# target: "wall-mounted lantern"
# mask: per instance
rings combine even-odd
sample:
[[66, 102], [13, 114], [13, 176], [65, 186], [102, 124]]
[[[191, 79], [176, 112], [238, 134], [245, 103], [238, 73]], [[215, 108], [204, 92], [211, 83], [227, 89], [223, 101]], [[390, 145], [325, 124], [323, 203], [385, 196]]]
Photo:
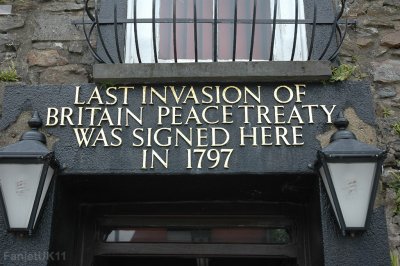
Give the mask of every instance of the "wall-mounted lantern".
[[318, 151], [318, 160], [315, 168], [321, 177], [323, 181], [341, 231], [344, 237], [348, 231], [352, 234], [357, 231], [365, 231], [368, 219], [371, 214], [382, 169], [382, 165], [386, 156], [386, 152], [357, 140], [354, 134], [346, 129], [349, 123], [341, 111], [337, 119], [334, 123], [339, 130], [331, 136], [330, 144], [326, 147]]
[[44, 205], [46, 195], [58, 165], [54, 157], [54, 153], [49, 151], [46, 146], [46, 139], [43, 133], [39, 132], [42, 122], [37, 112], [35, 112], [28, 123], [31, 128], [31, 130], [23, 134], [19, 142], [0, 149], [0, 177], [1, 195], [0, 199], [2, 204], [3, 214], [7, 227], [9, 231], [25, 232], [31, 235], [33, 230], [36, 228], [39, 215]]

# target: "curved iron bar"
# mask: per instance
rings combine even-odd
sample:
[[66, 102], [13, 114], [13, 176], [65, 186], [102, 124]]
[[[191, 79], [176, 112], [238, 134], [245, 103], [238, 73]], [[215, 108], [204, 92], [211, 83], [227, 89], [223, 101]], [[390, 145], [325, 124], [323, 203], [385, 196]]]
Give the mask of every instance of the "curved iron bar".
[[[346, 18], [345, 29], [345, 30], [342, 37], [340, 39], [339, 43], [337, 48], [330, 58], [327, 60], [333, 61], [338, 55], [341, 47], [344, 41], [344, 40], [347, 33], [348, 25], [347, 21], [348, 21]], [[341, 35], [342, 32], [338, 24], [337, 27], [339, 35]]]
[[177, 39], [176, 32], [177, 34], [176, 25], [176, 15], [177, 17], [176, 11], [177, 13], [176, 6], [176, 0], [173, 0], [173, 38], [174, 56], [174, 60], [176, 64], [178, 62], [177, 55]]
[[90, 12], [88, 4], [89, 0], [86, 0], [85, 5], [85, 10], [89, 17], [92, 22], [96, 21], [95, 20], [95, 19], [94, 15]]
[[140, 62], [141, 64], [141, 59], [139, 45], [138, 38], [137, 21], [137, 0], [134, 0], [134, 28], [135, 44], [136, 52], [139, 64]]
[[292, 49], [291, 60], [289, 61], [293, 61], [295, 53], [296, 46], [297, 42], [297, 39], [298, 23], [299, 9], [299, 5], [298, 0], [295, 0], [295, 29], [294, 34], [293, 47]]
[[323, 56], [324, 57], [330, 46], [334, 35], [336, 31], [336, 28], [338, 24], [338, 22], [344, 11], [345, 7], [346, 0], [342, 0], [342, 7], [340, 12], [336, 15], [332, 24], [331, 32], [326, 46], [318, 60], [322, 60]]
[[[89, 49], [91, 53], [96, 60], [101, 63], [105, 63], [105, 62], [97, 53], [92, 45], [90, 41], [90, 37], [92, 33], [95, 26], [95, 23], [93, 23], [92, 22], [89, 34], [88, 36], [85, 25], [85, 15], [83, 12], [82, 20], [83, 26], [83, 30], [85, 38], [89, 46]], [[85, 6], [86, 12], [89, 16], [90, 12], [88, 9], [88, 5], [87, 4], [89, 0], [87, 0]], [[93, 20], [91, 21], [93, 22]]]
[[120, 50], [119, 41], [118, 33], [117, 22], [117, 9], [116, 0], [113, 0], [114, 8], [114, 33], [116, 44], [118, 58], [120, 63], [124, 63], [123, 62]]
[[[341, 0], [341, 7], [335, 16], [333, 22], [317, 21], [318, 13], [317, 0], [314, 0], [314, 10], [312, 20], [299, 19], [299, 1], [295, 0], [295, 16], [294, 20], [281, 19], [277, 20], [278, 0], [274, 0], [274, 8], [272, 20], [257, 20], [257, 0], [254, 0], [252, 19], [238, 19], [238, 1], [235, 0], [234, 20], [218, 19], [218, 0], [214, 0], [214, 18], [208, 22], [206, 19], [198, 19], [197, 14], [197, 1], [193, 0], [193, 9], [194, 15], [193, 19], [182, 20], [177, 18], [176, 9], [176, 0], [174, 0], [174, 12], [172, 21], [173, 25], [174, 51], [174, 58], [176, 63], [178, 62], [177, 49], [177, 23], [187, 23], [193, 22], [194, 32], [195, 58], [195, 62], [198, 62], [198, 23], [213, 23], [213, 61], [218, 62], [218, 24], [223, 23], [234, 23], [232, 61], [236, 61], [237, 39], [237, 34], [238, 24], [252, 24], [249, 61], [253, 61], [254, 45], [257, 24], [272, 24], [272, 29], [269, 61], [273, 61], [276, 35], [276, 24], [294, 24], [294, 35], [290, 61], [294, 60], [296, 50], [299, 24], [312, 24], [311, 39], [308, 49], [308, 56], [307, 60], [312, 60], [316, 37], [316, 29], [318, 25], [332, 25], [328, 40], [321, 54], [319, 55], [318, 60], [322, 60], [326, 56], [331, 46], [336, 32], [337, 47], [333, 53], [329, 52], [330, 56], [327, 60], [334, 60], [338, 55], [348, 30], [348, 20], [346, 19], [344, 23], [340, 19], [344, 13], [347, 0]], [[94, 0], [94, 12], [89, 9], [89, 0], [85, 0], [85, 11], [90, 20], [89, 22], [85, 21], [85, 15], [83, 15], [82, 21], [85, 38], [89, 45], [89, 49], [94, 58], [101, 63], [107, 63], [96, 51], [90, 41], [95, 27], [97, 27], [98, 40], [103, 47], [105, 53], [108, 60], [113, 64], [115, 59], [123, 64], [123, 55], [120, 46], [120, 39], [118, 33], [118, 24], [134, 23], [134, 29], [136, 52], [139, 63], [142, 63], [139, 44], [137, 23], [152, 23], [154, 61], [158, 64], [157, 47], [157, 40], [156, 23], [172, 23], [165, 19], [156, 19], [156, 0], [152, 0], [152, 17], [148, 22], [144, 19], [138, 19], [137, 14], [137, 0], [134, 0], [134, 16], [133, 20], [125, 19], [119, 20], [116, 0], [113, 0], [114, 14], [114, 18], [110, 21], [101, 22], [99, 19], [99, 10], [98, 0]], [[104, 38], [103, 30], [101, 28], [104, 24], [109, 24], [113, 25], [114, 34], [117, 51], [117, 58], [111, 56], [110, 51], [107, 47]], [[88, 33], [85, 24], [90, 24], [90, 29]], [[340, 24], [346, 24], [344, 31]]]
[[213, 34], [213, 45], [214, 49], [213, 60], [215, 62], [217, 62], [218, 58], [218, 34], [217, 30], [218, 20], [217, 22], [218, 16], [218, 0], [214, 0], [214, 17]]
[[269, 61], [273, 61], [274, 44], [275, 40], [276, 23], [277, 15], [277, 4], [278, 0], [274, 0], [274, 9], [273, 22], [272, 37], [271, 42], [270, 57]]
[[236, 50], [237, 32], [237, 26], [238, 12], [237, 7], [238, 9], [238, 2], [239, 1], [235, 0], [234, 15], [234, 26], [233, 43], [233, 48], [232, 61], [235, 61], [236, 57]]
[[195, 61], [197, 64], [198, 60], [198, 47], [197, 30], [197, 9], [196, 0], [193, 0], [194, 6], [193, 5], [194, 19], [194, 36], [195, 54]]
[[316, 27], [317, 15], [317, 0], [314, 0], [314, 7], [313, 20], [312, 33], [311, 38], [310, 45], [308, 53], [308, 59], [306, 60], [310, 61], [311, 59], [314, 44], [315, 36]]
[[322, 60], [323, 56], [324, 57], [330, 46], [334, 35], [336, 30], [336, 25], [334, 24], [336, 24], [338, 20], [337, 21], [337, 17], [334, 18], [334, 23], [332, 24], [330, 36], [326, 45], [320, 57], [319, 56], [319, 60]]
[[[330, 60], [332, 61], [338, 56], [340, 48], [342, 45], [344, 41], [345, 37], [347, 33], [348, 25], [348, 21], [346, 18], [345, 28], [345, 32], [344, 30], [343, 36], [341, 36], [342, 32], [338, 23], [336, 23], [336, 28], [339, 35], [340, 42], [339, 40], [338, 44], [338, 47], [329, 59]], [[343, 15], [345, 7], [346, 1], [347, 0], [341, 0], [342, 5], [342, 9], [339, 13], [340, 18]]]
[[107, 56], [111, 62], [112, 63], [114, 63], [114, 61], [109, 52], [105, 44], [104, 40], [100, 27], [98, 13], [98, 7], [97, 0], [95, 0], [95, 16], [96, 22], [95, 22], [98, 34], [98, 36], [102, 45]]
[[345, 9], [346, 0], [341, 0], [342, 7], [341, 8], [340, 13], [339, 11], [339, 16], [340, 18], [343, 14]]
[[252, 31], [251, 36], [250, 50], [249, 61], [251, 61], [253, 60], [254, 42], [255, 32], [255, 28], [256, 22], [255, 24], [256, 18], [257, 4], [257, 0], [254, 0], [253, 11]]
[[155, 63], [158, 63], [157, 49], [156, 36], [156, 28], [155, 17], [155, 13], [156, 7], [155, 9], [156, 4], [155, 1], [157, 0], [152, 0], [152, 27], [153, 41], [153, 45], [154, 59]]
[[[82, 15], [82, 19], [83, 33], [85, 36], [86, 42], [88, 43], [90, 52], [97, 61], [101, 63], [105, 63], [103, 59], [101, 57], [95, 50], [90, 41], [90, 37], [92, 34], [94, 27], [96, 26], [95, 19], [90, 12], [88, 4], [89, 0], [86, 0], [85, 9], [85, 10], [92, 22], [90, 29], [89, 35], [87, 34], [85, 24], [85, 14]], [[93, 20], [91, 18], [92, 16]]]

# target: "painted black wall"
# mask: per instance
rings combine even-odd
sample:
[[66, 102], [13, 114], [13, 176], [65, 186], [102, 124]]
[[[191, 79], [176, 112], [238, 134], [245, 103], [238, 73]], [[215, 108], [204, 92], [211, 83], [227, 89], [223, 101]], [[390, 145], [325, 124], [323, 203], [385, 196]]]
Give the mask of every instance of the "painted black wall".
[[[325, 265], [390, 265], [387, 237], [385, 216], [382, 208], [376, 209], [373, 214], [368, 232], [354, 238], [348, 237], [342, 237], [338, 230], [324, 190], [321, 189], [321, 214]], [[67, 176], [73, 174], [83, 176], [90, 174], [105, 175], [111, 173], [115, 175], [125, 175], [139, 172], [143, 175], [166, 174], [166, 179], [171, 172], [177, 175], [189, 174], [194, 175], [211, 173], [208, 169], [200, 171], [188, 171], [178, 163], [173, 165], [170, 169], [147, 172], [133, 167], [127, 158], [131, 147], [125, 146], [112, 150], [102, 147], [83, 149], [78, 147], [70, 127], [57, 126], [44, 129], [49, 136], [57, 137], [58, 141], [54, 147], [55, 153], [63, 168], [61, 174]], [[307, 164], [314, 162], [316, 150], [320, 148], [320, 143], [316, 140], [315, 136], [329, 130], [330, 126], [323, 122], [322, 114], [318, 113], [315, 120], [320, 122], [310, 126], [304, 126], [304, 138], [306, 145], [299, 147], [274, 147], [260, 154], [271, 160], [268, 169], [247, 157], [252, 155], [250, 149], [235, 159], [239, 162], [247, 158], [245, 173], [253, 169], [253, 174], [278, 173], [288, 175], [298, 173], [314, 174]], [[73, 106], [75, 88], [71, 86], [19, 86], [7, 87], [4, 98], [3, 111], [0, 123], [0, 131], [4, 131], [14, 123], [23, 111], [32, 110], [39, 110], [41, 117], [45, 120], [48, 107]], [[29, 254], [48, 251], [52, 228], [52, 222], [55, 218], [62, 219], [62, 217], [53, 217], [53, 195], [47, 203], [37, 232], [30, 238], [23, 238], [6, 232], [4, 225], [4, 217], [0, 218], [0, 252], [1, 260], [4, 265], [47, 265], [44, 260], [27, 261]], [[334, 104], [338, 105], [336, 111], [350, 107], [354, 108], [359, 118], [369, 125], [374, 126], [374, 116], [372, 101], [368, 84], [363, 82], [346, 82], [326, 85], [318, 84], [307, 84], [307, 103]], [[6, 254], [22, 254], [27, 259], [15, 261], [6, 258]], [[94, 84], [82, 85], [82, 92], [87, 95], [92, 91]], [[221, 168], [213, 173], [230, 174], [241, 172], [232, 169], [225, 171]], [[265, 93], [270, 93], [271, 85], [266, 84]], [[147, 125], [154, 123], [150, 118]]]

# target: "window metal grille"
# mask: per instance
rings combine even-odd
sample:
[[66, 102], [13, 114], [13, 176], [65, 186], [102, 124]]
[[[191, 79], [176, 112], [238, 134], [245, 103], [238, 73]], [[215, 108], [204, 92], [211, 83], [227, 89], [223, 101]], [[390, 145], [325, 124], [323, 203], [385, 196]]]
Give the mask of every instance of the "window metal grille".
[[[176, 18], [176, 0], [173, 0], [173, 18], [156, 18], [155, 6], [156, 0], [152, 0], [152, 18], [137, 18], [137, 0], [134, 0], [134, 15], [133, 19], [126, 18], [126, 14], [118, 14], [117, 0], [112, 0], [113, 12], [112, 17], [100, 18], [100, 7], [98, 0], [94, 0], [94, 7], [90, 8], [90, 0], [86, 0], [85, 7], [86, 19], [84, 14], [81, 22], [74, 23], [83, 25], [83, 31], [90, 50], [95, 59], [100, 63], [124, 63], [124, 50], [120, 48], [123, 41], [119, 32], [122, 28], [125, 32], [127, 23], [132, 23], [135, 37], [135, 51], [139, 63], [143, 63], [141, 59], [142, 52], [138, 40], [138, 25], [142, 23], [152, 24], [152, 31], [154, 62], [159, 63], [157, 49], [156, 24], [172, 24], [172, 33], [174, 62], [178, 63], [177, 46], [178, 33], [176, 29], [178, 24], [183, 23], [192, 25], [194, 42], [194, 62], [199, 62], [198, 50], [198, 27], [202, 24], [212, 24], [212, 42], [213, 52], [212, 61], [216, 63], [219, 59], [218, 50], [219, 34], [217, 25], [226, 24], [233, 24], [234, 29], [232, 46], [233, 50], [232, 61], [236, 61], [237, 29], [238, 25], [243, 24], [251, 25], [251, 32], [249, 41], [250, 45], [248, 61], [254, 61], [253, 55], [254, 49], [255, 31], [256, 25], [270, 25], [272, 32], [270, 40], [270, 44], [267, 48], [269, 54], [265, 61], [274, 61], [275, 41], [277, 24], [294, 25], [294, 34], [290, 61], [294, 61], [299, 25], [307, 25], [307, 48], [308, 52], [307, 60], [335, 60], [346, 35], [349, 24], [356, 24], [346, 19], [341, 19], [344, 12], [347, 0], [340, 0], [332, 20], [322, 17], [319, 13], [319, 0], [313, 0], [311, 18], [299, 19], [298, 0], [295, 0], [295, 19], [277, 19], [277, 2], [286, 0], [274, 0], [271, 19], [257, 19], [257, 4], [259, 0], [254, 0], [252, 4], [253, 14], [251, 19], [240, 19], [237, 15], [237, 0], [235, 0], [235, 15], [233, 19], [219, 18], [216, 14], [212, 19], [197, 18], [197, 1], [193, 1], [194, 18]], [[322, 45], [323, 49], [315, 49], [317, 37], [319, 42], [321, 38], [326, 43]], [[113, 43], [105, 40], [105, 35], [112, 34]], [[323, 37], [317, 36], [321, 32], [318, 27], [324, 27]], [[217, 10], [218, 0], [213, 0], [214, 10]], [[97, 38], [97, 44], [93, 45], [92, 40]], [[98, 52], [100, 47], [102, 53]]]

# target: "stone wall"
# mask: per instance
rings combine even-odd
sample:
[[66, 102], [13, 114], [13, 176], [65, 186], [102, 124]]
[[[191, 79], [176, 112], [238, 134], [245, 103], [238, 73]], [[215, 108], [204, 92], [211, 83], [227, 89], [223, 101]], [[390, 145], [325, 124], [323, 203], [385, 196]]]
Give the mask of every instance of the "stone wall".
[[[400, 132], [400, 0], [352, 0], [348, 5], [346, 12], [349, 17], [357, 20], [357, 27], [350, 29], [340, 55], [342, 63], [358, 66], [354, 77], [371, 81], [374, 95], [378, 129], [378, 142], [380, 147], [387, 148], [389, 152], [382, 181], [380, 200], [386, 207], [390, 244], [392, 250], [400, 251], [400, 215], [396, 214], [396, 191], [393, 187], [396, 174], [400, 176], [400, 143], [399, 132], [396, 133], [394, 126], [398, 124]], [[0, 15], [0, 70], [6, 69], [10, 66], [15, 66], [21, 83], [28, 84], [60, 84], [83, 83], [91, 82], [92, 65], [94, 61], [85, 42], [81, 27], [73, 25], [73, 21], [81, 20], [84, 6], [81, 0], [48, 1], [40, 0], [0, 0], [0, 4], [11, 4], [13, 8], [12, 15]], [[2, 100], [2, 93], [7, 82], [0, 82], [0, 111]]]
[[399, 198], [394, 187], [396, 183], [396, 175], [400, 175], [400, 131], [396, 132], [394, 125], [400, 125], [400, 0], [355, 0], [349, 7], [347, 11], [348, 16], [357, 20], [357, 27], [350, 30], [340, 54], [342, 63], [346, 63], [358, 66], [356, 73], [357, 78], [369, 79], [372, 83], [371, 91], [373, 91], [378, 128], [378, 142], [380, 147], [388, 149], [388, 157], [385, 163], [384, 173], [382, 178], [381, 195], [381, 202], [385, 203], [388, 228], [390, 248], [398, 254], [400, 250], [400, 215], [396, 211], [396, 202]]
[[70, 84], [72, 81], [78, 83], [86, 83], [90, 80], [91, 66], [94, 61], [88, 49], [80, 26], [73, 25], [72, 21], [81, 21], [84, 4], [79, 1], [62, 1], [2, 0], [1, 2], [12, 5], [12, 15], [0, 15], [0, 57], [1, 69], [7, 68], [13, 63], [22, 82], [28, 84]]

